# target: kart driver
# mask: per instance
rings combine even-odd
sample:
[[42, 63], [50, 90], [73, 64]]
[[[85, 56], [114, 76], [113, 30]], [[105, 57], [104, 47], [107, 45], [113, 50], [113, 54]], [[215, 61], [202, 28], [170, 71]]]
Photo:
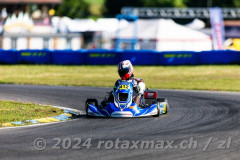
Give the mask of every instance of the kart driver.
[[[132, 65], [130, 61], [128, 60], [124, 60], [118, 64], [118, 73], [121, 79], [117, 80], [114, 86], [114, 91], [116, 90], [119, 83], [124, 80], [124, 81], [131, 82], [133, 85], [134, 92], [137, 94], [133, 97], [133, 101], [140, 107], [144, 105], [144, 100], [143, 96], [145, 89], [145, 84], [143, 80], [143, 79], [138, 78], [134, 78], [134, 73], [133, 75], [134, 70]], [[103, 107], [104, 106], [105, 106], [107, 102], [112, 102], [113, 100], [113, 96], [112, 92], [111, 92], [108, 98], [101, 103]]]

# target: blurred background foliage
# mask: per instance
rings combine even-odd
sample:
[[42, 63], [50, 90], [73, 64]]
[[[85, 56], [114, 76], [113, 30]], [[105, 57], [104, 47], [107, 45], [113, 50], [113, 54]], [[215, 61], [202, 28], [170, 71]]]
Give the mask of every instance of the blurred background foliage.
[[64, 15], [73, 18], [87, 18], [94, 17], [92, 18], [105, 17], [115, 17], [117, 13], [118, 15], [120, 12], [121, 8], [125, 6], [144, 7], [240, 7], [240, 0], [63, 0], [63, 3], [57, 9], [57, 15], [61, 16]]
[[84, 0], [63, 0], [63, 2], [58, 8], [56, 14], [59, 16], [64, 16], [62, 15], [72, 18], [80, 18], [87, 17], [91, 14], [89, 10], [90, 6], [91, 5]]

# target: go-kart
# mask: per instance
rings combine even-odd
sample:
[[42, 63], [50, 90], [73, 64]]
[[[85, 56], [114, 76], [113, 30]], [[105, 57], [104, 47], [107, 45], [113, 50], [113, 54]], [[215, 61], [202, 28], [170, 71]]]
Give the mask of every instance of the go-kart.
[[141, 106], [137, 106], [137, 105], [133, 100], [134, 94], [136, 94], [134, 91], [133, 84], [129, 82], [125, 81], [121, 81], [114, 92], [112, 93], [113, 95], [113, 101], [108, 103], [107, 105], [99, 105], [97, 99], [87, 99], [85, 104], [85, 108], [87, 116], [88, 117], [142, 117], [151, 116], [158, 117], [163, 114], [166, 114], [169, 110], [169, 106], [166, 98], [158, 98], [157, 96], [157, 92], [152, 90], [147, 89], [144, 93], [143, 100], [144, 104], [141, 104]]

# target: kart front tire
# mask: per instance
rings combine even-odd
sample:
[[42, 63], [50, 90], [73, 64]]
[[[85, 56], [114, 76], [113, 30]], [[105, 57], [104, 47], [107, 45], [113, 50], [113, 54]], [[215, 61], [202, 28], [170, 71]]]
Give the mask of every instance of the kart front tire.
[[165, 98], [157, 98], [157, 102], [161, 103], [165, 102], [166, 104], [166, 112], [164, 114], [168, 113], [169, 111], [169, 107], [168, 100]]
[[169, 105], [167, 102], [166, 109], [165, 115], [166, 114], [169, 112]]
[[154, 117], [160, 117], [160, 103], [157, 103], [157, 115], [152, 116]]
[[87, 116], [89, 116], [88, 113], [88, 108], [90, 104], [92, 105], [96, 105], [94, 106], [98, 107], [98, 103], [97, 99], [87, 99], [85, 103], [85, 109]]
[[165, 98], [157, 98], [157, 102], [161, 102], [159, 103], [166, 102], [167, 104], [167, 99]]

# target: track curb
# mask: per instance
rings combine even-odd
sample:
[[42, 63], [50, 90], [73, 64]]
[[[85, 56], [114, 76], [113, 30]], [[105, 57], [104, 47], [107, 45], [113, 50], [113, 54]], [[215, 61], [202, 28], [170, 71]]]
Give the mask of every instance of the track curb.
[[34, 119], [30, 120], [25, 120], [29, 123], [32, 123], [29, 125], [24, 125], [26, 124], [22, 121], [11, 122], [5, 123], [2, 124], [2, 129], [5, 128], [15, 128], [21, 126], [30, 126], [38, 124], [49, 123], [59, 122], [71, 120], [76, 119], [82, 114], [82, 112], [78, 110], [65, 107], [56, 106], [52, 106], [63, 110], [64, 113], [63, 113], [59, 115], [50, 117]]

